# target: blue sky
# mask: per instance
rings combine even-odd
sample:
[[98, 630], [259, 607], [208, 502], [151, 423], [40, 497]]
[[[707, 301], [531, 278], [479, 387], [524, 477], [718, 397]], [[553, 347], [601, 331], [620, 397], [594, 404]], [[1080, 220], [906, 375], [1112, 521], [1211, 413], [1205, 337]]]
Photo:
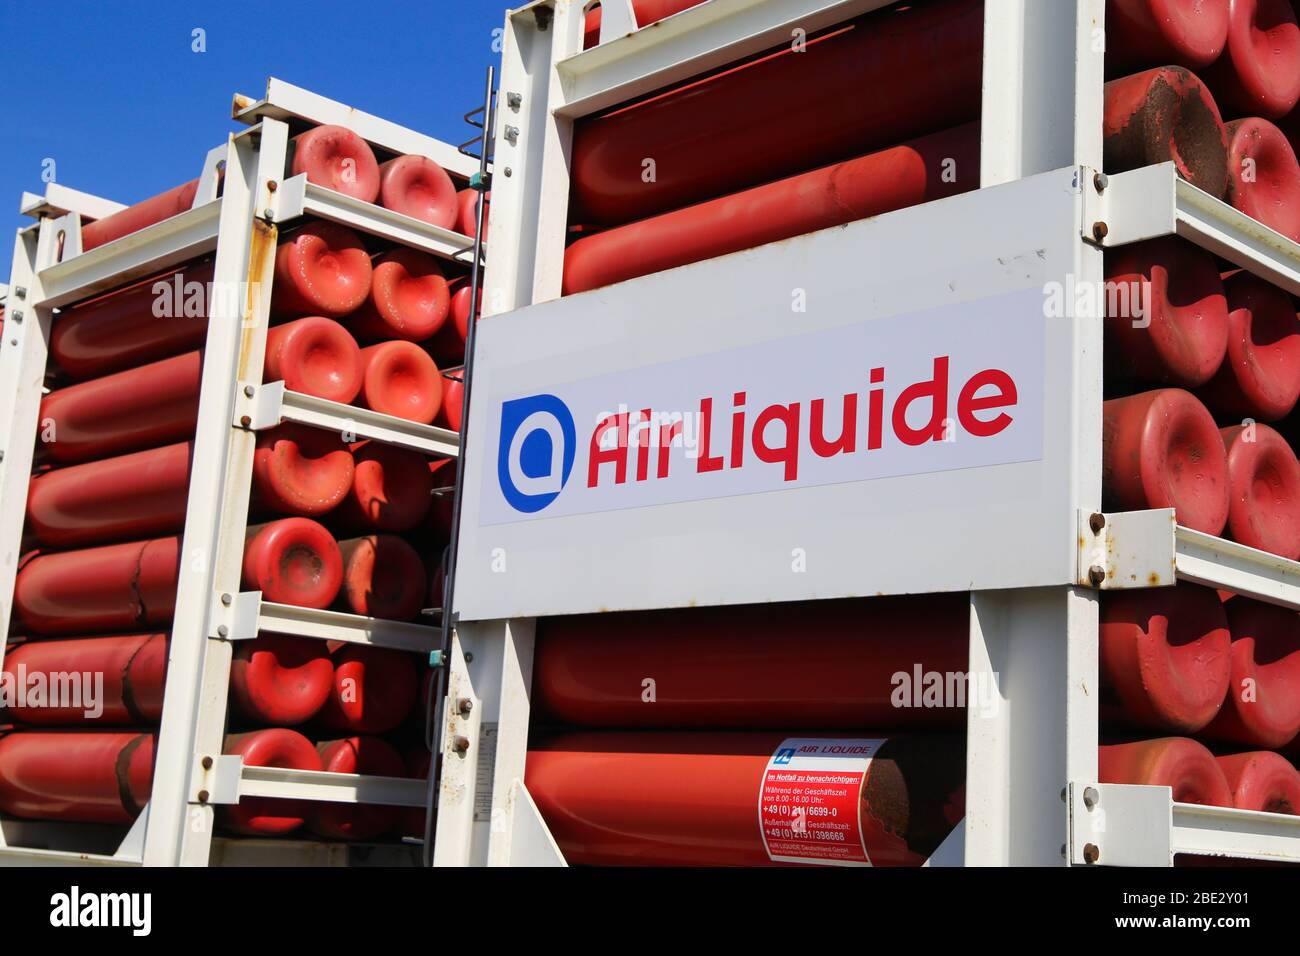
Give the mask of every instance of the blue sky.
[[[492, 43], [508, 6], [520, 6], [524, 0], [313, 0], [194, 2], [190, 0], [65, 0], [39, 3], [0, 0], [0, 31], [11, 53], [4, 79], [7, 115], [0, 129], [0, 218], [6, 232], [29, 221], [17, 214], [21, 191], [42, 192], [42, 171], [51, 159], [57, 182], [127, 204], [197, 176], [205, 153], [236, 127], [228, 118], [234, 92], [260, 98], [271, 75], [449, 142], [460, 143], [474, 134], [461, 117], [481, 101], [485, 68], [500, 61]], [[193, 30], [203, 29], [206, 52], [193, 52]]]

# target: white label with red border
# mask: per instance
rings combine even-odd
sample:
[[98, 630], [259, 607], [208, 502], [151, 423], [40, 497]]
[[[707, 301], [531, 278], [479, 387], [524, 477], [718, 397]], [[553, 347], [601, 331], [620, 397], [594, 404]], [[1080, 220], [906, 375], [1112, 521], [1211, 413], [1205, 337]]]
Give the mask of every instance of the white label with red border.
[[760, 788], [758, 813], [760, 830], [769, 859], [778, 862], [852, 866], [871, 866], [859, 820], [862, 789], [871, 760], [884, 741], [879, 739], [788, 738], [780, 744], [768, 762]]

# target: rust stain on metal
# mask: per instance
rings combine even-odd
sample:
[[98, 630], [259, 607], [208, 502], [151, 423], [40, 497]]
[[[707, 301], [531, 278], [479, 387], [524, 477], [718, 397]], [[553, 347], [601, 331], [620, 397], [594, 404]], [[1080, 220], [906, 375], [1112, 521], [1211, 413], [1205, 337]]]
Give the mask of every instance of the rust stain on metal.
[[1147, 583], [1149, 587], [1156, 587], [1161, 585], [1161, 580], [1160, 576], [1157, 572], [1153, 572], [1148, 576]]
[[[245, 297], [241, 318], [241, 339], [238, 369], [240, 379], [250, 374], [249, 363], [250, 352], [254, 341], [255, 324], [253, 320], [257, 306], [256, 298], [264, 275], [276, 249], [278, 234], [277, 226], [259, 219], [254, 219], [250, 248]], [[260, 378], [260, 366], [256, 371]]]

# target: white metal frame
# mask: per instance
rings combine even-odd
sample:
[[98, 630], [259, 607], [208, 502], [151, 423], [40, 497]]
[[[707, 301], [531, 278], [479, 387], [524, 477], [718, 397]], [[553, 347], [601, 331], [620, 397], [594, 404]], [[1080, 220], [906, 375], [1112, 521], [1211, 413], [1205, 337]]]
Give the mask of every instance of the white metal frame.
[[[1074, 796], [1097, 786], [1098, 588], [1167, 585], [1184, 578], [1300, 608], [1300, 565], [1177, 527], [1171, 512], [1101, 514], [1101, 315], [1075, 315], [1075, 380], [1085, 383], [1069, 410], [1079, 539], [1076, 581], [1062, 586], [971, 592], [970, 671], [995, 681], [999, 706], [992, 717], [968, 710], [967, 817], [931, 861], [933, 865], [1077, 864], [1139, 862], [1168, 865], [1174, 852], [1196, 852], [1298, 860], [1293, 819], [1176, 805], [1165, 788], [1101, 787], [1109, 806], [1109, 849], [1085, 853], [1089, 833]], [[506, 18], [492, 218], [495, 257], [486, 279], [485, 317], [555, 300], [560, 294], [569, 190], [568, 155], [574, 119], [781, 42], [797, 24], [811, 31], [884, 5], [864, 0], [712, 0], [662, 21], [653, 30], [635, 29], [626, 2], [606, 3], [600, 45], [581, 51], [585, 0], [535, 0]], [[989, 187], [1060, 169], [1074, 169], [1083, 202], [1073, 278], [1080, 283], [1101, 281], [1103, 248], [1174, 232], [1300, 294], [1300, 247], [1174, 177], [1165, 166], [1101, 177], [1104, 0], [986, 0], [980, 185]], [[521, 841], [514, 834], [544, 828], [522, 783], [529, 700], [533, 620], [458, 620], [443, 746], [444, 774], [438, 824], [439, 864], [551, 863], [559, 858], [553, 840]], [[1155, 836], [1128, 857], [1116, 845], [1148, 830]], [[473, 704], [462, 720], [453, 710], [458, 693]], [[1107, 223], [1109, 234], [1096, 240], [1096, 222]]]
[[[428, 781], [249, 767], [222, 752], [232, 645], [266, 631], [398, 649], [427, 657], [440, 643], [439, 628], [262, 602], [260, 592], [240, 593], [241, 567], [256, 432], [290, 420], [448, 458], [458, 455], [459, 437], [453, 432], [299, 394], [261, 380], [279, 224], [306, 214], [335, 219], [380, 237], [454, 258], [463, 253], [467, 239], [305, 183], [305, 176], [283, 181], [291, 123], [337, 123], [351, 128], [383, 151], [427, 154], [464, 179], [478, 164], [445, 144], [273, 79], [263, 101], [236, 97], [236, 118], [251, 125], [208, 154], [193, 209], [88, 252], [80, 254], [80, 224], [122, 207], [52, 184], [45, 197], [24, 196], [23, 209], [41, 220], [18, 233], [5, 337], [14, 341], [0, 355], [0, 537], [19, 541], [44, 383], [50, 323], [55, 309], [215, 250], [214, 283], [242, 290], [242, 298], [215, 296], [209, 321], [170, 655], [151, 800], [126, 839], [111, 853], [99, 841], [91, 853], [77, 845], [87, 827], [0, 821], [0, 862], [201, 865], [211, 862], [214, 807], [249, 795], [424, 807]], [[278, 863], [348, 860], [347, 848], [326, 853], [312, 841], [274, 841], [251, 848], [253, 841], [220, 841], [222, 860], [269, 859]], [[6, 548], [0, 562], [0, 633], [7, 633], [18, 548]], [[380, 857], [409, 863], [401, 847]], [[6, 831], [33, 846], [6, 846]], [[224, 176], [222, 195], [216, 197], [218, 172]]]

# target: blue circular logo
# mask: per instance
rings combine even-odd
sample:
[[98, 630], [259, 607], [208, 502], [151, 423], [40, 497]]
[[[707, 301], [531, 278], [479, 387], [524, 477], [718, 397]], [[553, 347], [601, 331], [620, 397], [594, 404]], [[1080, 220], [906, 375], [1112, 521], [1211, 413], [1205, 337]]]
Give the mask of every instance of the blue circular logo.
[[502, 406], [501, 427], [497, 469], [500, 488], [510, 506], [520, 512], [535, 513], [550, 505], [559, 495], [571, 475], [576, 449], [576, 433], [573, 418], [565, 403], [554, 395], [542, 394], [504, 402]]

